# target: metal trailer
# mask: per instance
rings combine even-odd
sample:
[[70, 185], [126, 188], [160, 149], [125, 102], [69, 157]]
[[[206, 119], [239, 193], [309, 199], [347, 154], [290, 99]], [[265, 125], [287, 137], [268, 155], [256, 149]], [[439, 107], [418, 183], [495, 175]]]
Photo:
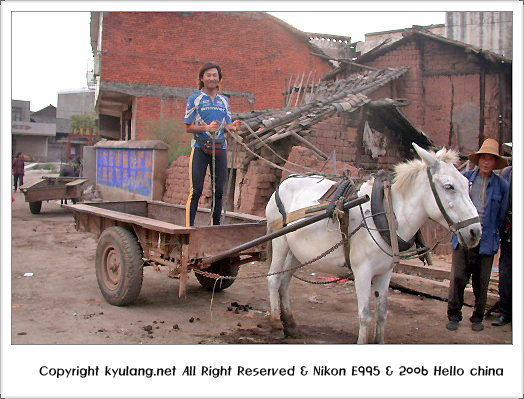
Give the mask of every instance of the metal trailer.
[[[110, 304], [121, 306], [129, 304], [137, 298], [142, 286], [144, 266], [166, 266], [169, 270], [169, 277], [179, 279], [179, 297], [185, 297], [188, 274], [192, 270], [213, 273], [213, 276], [195, 273], [197, 279], [202, 286], [209, 290], [220, 291], [232, 285], [235, 279], [219, 279], [218, 275], [236, 277], [240, 265], [253, 261], [266, 260], [266, 243], [272, 239], [328, 217], [328, 213], [317, 214], [295, 222], [274, 232], [266, 234], [266, 219], [257, 216], [227, 211], [224, 224], [217, 226], [206, 226], [210, 219], [210, 209], [199, 208], [195, 220], [196, 227], [185, 227], [186, 210], [184, 205], [170, 204], [158, 201], [115, 201], [108, 202], [73, 204], [63, 204], [62, 207], [72, 210], [77, 230], [81, 229], [96, 234], [98, 238], [95, 261], [97, 281], [103, 296]], [[345, 210], [370, 200], [366, 195], [344, 203]]]
[[39, 214], [41, 210], [42, 201], [59, 200], [67, 202], [68, 198], [75, 204], [81, 196], [83, 184], [89, 180], [87, 178], [71, 177], [51, 177], [43, 176], [42, 179], [31, 184], [25, 185], [20, 187], [20, 191], [24, 194], [26, 202], [29, 202], [29, 207], [32, 214]]

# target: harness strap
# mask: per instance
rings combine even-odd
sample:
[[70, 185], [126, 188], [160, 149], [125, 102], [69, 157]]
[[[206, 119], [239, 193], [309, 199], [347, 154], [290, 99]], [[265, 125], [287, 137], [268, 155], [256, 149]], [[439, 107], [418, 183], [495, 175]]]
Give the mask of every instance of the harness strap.
[[[371, 209], [374, 223], [383, 240], [391, 247], [391, 237], [389, 225], [384, 206], [384, 182], [387, 178], [386, 172], [383, 170], [379, 172], [375, 178], [372, 190], [371, 199]], [[396, 234], [396, 230], [394, 230], [397, 238], [399, 250], [401, 252], [409, 250], [413, 245], [415, 241], [413, 236], [409, 241], [405, 241]]]
[[337, 201], [336, 206], [334, 212], [339, 221], [341, 234], [343, 241], [343, 249], [345, 260], [347, 266], [351, 271], [350, 254], [350, 246], [348, 237], [349, 229], [349, 212], [343, 210], [344, 202], [344, 197], [340, 197]]
[[[315, 205], [287, 213], [285, 217], [286, 222], [290, 223], [303, 218], [307, 216], [312, 216], [316, 214], [324, 212], [328, 205], [326, 202], [325, 204]], [[284, 222], [284, 218], [282, 217], [277, 219], [272, 222], [271, 227], [272, 231], [275, 231], [284, 227], [285, 227]]]
[[399, 238], [396, 233], [395, 218], [392, 205], [391, 190], [389, 179], [384, 182], [384, 194], [386, 202], [386, 216], [387, 218], [389, 231], [391, 239], [392, 259], [392, 267], [398, 264], [400, 260], [399, 255]]
[[448, 224], [451, 231], [455, 233], [462, 228], [475, 223], [480, 222], [479, 216], [470, 218], [460, 222], [454, 223], [449, 216], [444, 208], [442, 203], [436, 190], [435, 184], [434, 184], [431, 172], [429, 166], [427, 169], [427, 173], [431, 189], [436, 202], [439, 209]]
[[[325, 211], [330, 217], [332, 216], [336, 206], [337, 200], [341, 198], [346, 200], [356, 193], [356, 187], [352, 179], [348, 178], [344, 178], [344, 179], [330, 187], [326, 193], [333, 192], [333, 188], [336, 187], [333, 198], [329, 199], [329, 203], [323, 203], [303, 208], [287, 213], [285, 209], [279, 194], [279, 187], [282, 182], [276, 187], [275, 194], [275, 201], [281, 217], [273, 221], [271, 226], [273, 231], [275, 231], [286, 226], [293, 221]], [[324, 194], [319, 201], [324, 202], [323, 199], [327, 196]], [[296, 177], [294, 175], [290, 175], [288, 178]]]
[[275, 194], [275, 200], [277, 207], [279, 211], [282, 216], [282, 225], [283, 227], [287, 226], [287, 222], [286, 217], [287, 215], [279, 194], [279, 188], [280, 184], [276, 187]]

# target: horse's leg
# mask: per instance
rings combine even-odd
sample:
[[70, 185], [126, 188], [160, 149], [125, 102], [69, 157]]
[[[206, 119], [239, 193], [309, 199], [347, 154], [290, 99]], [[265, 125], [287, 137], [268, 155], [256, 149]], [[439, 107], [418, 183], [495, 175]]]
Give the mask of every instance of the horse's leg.
[[388, 290], [392, 272], [392, 269], [386, 273], [374, 277], [373, 282], [373, 293], [376, 298], [376, 322], [374, 342], [378, 344], [384, 344], [384, 334], [387, 315], [388, 295]]
[[369, 335], [370, 328], [372, 321], [372, 316], [370, 306], [370, 298], [371, 278], [368, 274], [357, 271], [355, 274], [355, 287], [357, 296], [359, 327], [359, 334], [357, 344], [367, 344]]
[[280, 287], [284, 274], [272, 274], [274, 273], [278, 273], [284, 270], [284, 263], [289, 250], [285, 237], [280, 237], [272, 241], [272, 250], [271, 265], [269, 271], [269, 276], [267, 277], [270, 303], [270, 315], [271, 337], [278, 339], [284, 338], [284, 327], [281, 321], [280, 314], [280, 305], [281, 301], [280, 296]]
[[[292, 271], [288, 273], [282, 273], [281, 278], [279, 292], [280, 296], [281, 314], [281, 318], [284, 328], [284, 332], [286, 336], [296, 336], [298, 333], [297, 327], [291, 312], [290, 302], [288, 293], [288, 289], [293, 273]], [[299, 263], [290, 250], [286, 257], [284, 265], [284, 270], [288, 270]]]

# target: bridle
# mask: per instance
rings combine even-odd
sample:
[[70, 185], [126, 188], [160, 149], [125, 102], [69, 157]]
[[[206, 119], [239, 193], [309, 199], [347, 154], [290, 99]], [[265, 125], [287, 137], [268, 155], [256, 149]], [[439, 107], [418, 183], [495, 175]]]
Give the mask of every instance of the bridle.
[[431, 189], [439, 209], [447, 223], [451, 232], [455, 233], [459, 230], [463, 228], [472, 224], [480, 222], [480, 218], [478, 216], [464, 220], [460, 222], [454, 223], [444, 208], [436, 189], [430, 169], [430, 167], [427, 167], [427, 173]]

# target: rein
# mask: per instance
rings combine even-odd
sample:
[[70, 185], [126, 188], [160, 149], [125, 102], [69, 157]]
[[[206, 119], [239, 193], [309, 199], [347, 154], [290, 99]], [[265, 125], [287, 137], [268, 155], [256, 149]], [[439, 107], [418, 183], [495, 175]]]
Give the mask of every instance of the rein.
[[448, 214], [444, 208], [436, 189], [431, 172], [429, 166], [427, 169], [427, 173], [431, 189], [434, 197], [436, 201], [437, 205], [443, 216], [448, 224], [449, 228], [451, 232], [455, 233], [459, 230], [465, 227], [475, 223], [480, 222], [480, 220], [478, 216], [464, 220], [460, 222], [454, 223], [453, 222]]
[[[394, 252], [393, 254], [390, 254], [384, 249], [380, 245], [372, 235], [361, 207], [360, 208], [364, 226], [377, 246], [386, 254], [394, 258], [398, 256], [402, 259], [408, 259], [421, 256], [434, 250], [439, 243], [447, 236], [451, 233], [459, 234], [458, 230], [480, 221], [478, 216], [454, 223], [446, 211], [436, 189], [431, 172], [429, 167], [427, 167], [427, 174], [433, 196], [441, 213], [448, 224], [450, 231], [437, 241], [434, 246], [430, 249], [424, 247], [418, 248], [414, 251], [406, 251], [410, 248], [405, 249], [401, 248], [399, 253]], [[372, 216], [376, 224], [377, 223], [376, 216], [379, 215], [384, 215], [384, 219], [386, 219], [386, 212], [379, 212], [375, 213], [372, 208]], [[384, 239], [384, 230], [388, 233], [392, 233], [391, 229], [377, 228], [379, 232]], [[390, 240], [385, 240], [389, 246], [392, 246]], [[388, 239], [394, 234], [387, 234]], [[396, 238], [401, 240], [402, 244], [405, 244], [397, 235]], [[399, 255], [403, 252], [408, 253], [405, 255]], [[382, 195], [379, 199], [382, 200]]]

